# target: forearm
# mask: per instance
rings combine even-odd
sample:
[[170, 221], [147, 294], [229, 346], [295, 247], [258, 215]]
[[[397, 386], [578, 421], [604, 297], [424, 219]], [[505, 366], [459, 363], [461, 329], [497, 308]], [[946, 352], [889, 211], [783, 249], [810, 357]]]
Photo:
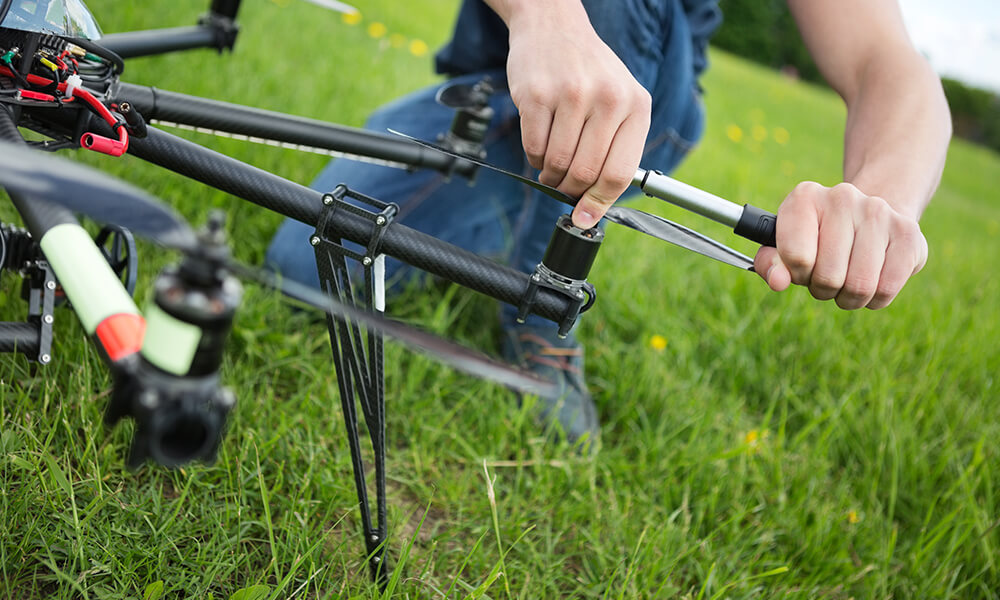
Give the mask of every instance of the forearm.
[[858, 80], [858, 86], [844, 97], [849, 109], [845, 133], [844, 178], [867, 194], [882, 197], [898, 212], [915, 220], [919, 218], [938, 185], [944, 165], [951, 128], [950, 116], [940, 82], [925, 60], [909, 47], [901, 47], [882, 53], [865, 67]]

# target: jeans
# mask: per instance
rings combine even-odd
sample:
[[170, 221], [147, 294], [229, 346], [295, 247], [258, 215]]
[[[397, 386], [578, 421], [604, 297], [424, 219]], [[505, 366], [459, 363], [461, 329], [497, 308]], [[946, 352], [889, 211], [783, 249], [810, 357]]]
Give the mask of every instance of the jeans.
[[[410, 171], [338, 158], [327, 165], [312, 183], [314, 190], [330, 191], [340, 182], [357, 191], [400, 206], [398, 222], [474, 252], [495, 258], [523, 272], [532, 272], [543, 255], [557, 219], [570, 208], [528, 187], [492, 171], [480, 170], [472, 183], [456, 176], [450, 180], [435, 171]], [[644, 149], [642, 167], [668, 172], [675, 168], [701, 135], [705, 118], [696, 77], [703, 60], [693, 42], [685, 6], [690, 0], [617, 0], [613, 2], [585, 1], [592, 22], [604, 41], [613, 49], [653, 98], [651, 126]], [[517, 109], [506, 90], [506, 75], [503, 66], [465, 73], [448, 82], [474, 83], [489, 75], [498, 91], [490, 100], [495, 113], [486, 138], [487, 161], [506, 170], [537, 178], [523, 153]], [[381, 133], [391, 128], [430, 142], [449, 129], [454, 112], [434, 102], [438, 86], [432, 86], [398, 99], [373, 113], [364, 127]], [[313, 250], [308, 241], [316, 226], [286, 219], [268, 247], [266, 263], [286, 277], [306, 284], [319, 285]], [[476, 34], [476, 23], [462, 22], [469, 19], [466, 3], [460, 15], [455, 38], [438, 56], [439, 69], [450, 51], [469, 57], [463, 42], [471, 40], [480, 46], [491, 42]], [[386, 278], [398, 281], [417, 275], [413, 269], [387, 256]], [[513, 326], [516, 309], [506, 305], [501, 310], [502, 326]], [[552, 327], [548, 321], [532, 315], [527, 325]], [[486, 55], [498, 55], [498, 50], [480, 50]], [[491, 43], [506, 46], [505, 36]]]

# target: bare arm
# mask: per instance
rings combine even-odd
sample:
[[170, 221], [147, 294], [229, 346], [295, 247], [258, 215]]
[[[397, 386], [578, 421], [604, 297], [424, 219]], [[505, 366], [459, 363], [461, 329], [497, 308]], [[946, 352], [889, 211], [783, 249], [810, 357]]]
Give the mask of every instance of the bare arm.
[[757, 255], [757, 269], [775, 290], [785, 289], [791, 283], [806, 285], [818, 299], [834, 299], [841, 308], [881, 308], [890, 304], [908, 278], [921, 269], [927, 258], [927, 245], [917, 223], [939, 182], [951, 133], [950, 117], [939, 79], [909, 42], [896, 0], [787, 0], [804, 39], [825, 78], [843, 98], [848, 108], [844, 160], [844, 184], [830, 188], [808, 183], [798, 186], [779, 208], [778, 250], [763, 249]]
[[530, 165], [541, 170], [539, 180], [581, 200], [573, 213], [574, 224], [584, 228], [593, 227], [630, 185], [639, 162], [650, 123], [651, 98], [594, 30], [580, 0], [486, 0], [487, 4], [504, 20], [510, 31], [510, 51], [507, 67], [511, 96], [521, 115], [522, 140]]

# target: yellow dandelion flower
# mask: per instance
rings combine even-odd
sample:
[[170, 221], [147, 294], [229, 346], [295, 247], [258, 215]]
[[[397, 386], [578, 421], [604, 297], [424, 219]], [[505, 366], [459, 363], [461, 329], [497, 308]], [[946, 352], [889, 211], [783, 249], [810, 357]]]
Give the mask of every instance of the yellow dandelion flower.
[[857, 511], [852, 510], [847, 513], [847, 520], [849, 524], [857, 524], [861, 519]]
[[745, 434], [744, 439], [744, 443], [748, 454], [756, 454], [760, 452], [761, 448], [769, 435], [769, 431], [766, 429], [752, 429]]
[[651, 348], [659, 352], [661, 352], [666, 348], [667, 344], [667, 339], [661, 335], [657, 334], [652, 336], [649, 343]]
[[428, 46], [423, 40], [415, 39], [410, 42], [409, 47], [409, 52], [415, 56], [422, 56], [426, 54], [429, 50]]
[[764, 121], [765, 115], [762, 109], [758, 108], [750, 109], [749, 116], [751, 121], [755, 123], [760, 123]]
[[355, 12], [345, 13], [341, 16], [343, 22], [349, 25], [358, 25], [362, 20], [362, 15], [360, 11], [353, 11]]
[[390, 35], [389, 41], [391, 46], [394, 48], [402, 48], [406, 43], [406, 39], [403, 35], [396, 33]]
[[768, 132], [766, 128], [760, 125], [754, 125], [751, 130], [751, 135], [754, 140], [758, 142], [762, 142], [766, 140], [768, 136]]
[[781, 127], [777, 127], [773, 130], [772, 135], [775, 141], [776, 142], [781, 145], [784, 145], [788, 143], [790, 139], [790, 134], [785, 128]]
[[743, 131], [739, 126], [734, 124], [729, 124], [726, 129], [726, 134], [729, 139], [735, 143], [739, 143], [743, 138]]
[[373, 22], [368, 26], [367, 31], [368, 35], [373, 38], [380, 38], [386, 35], [387, 31], [388, 31], [386, 26], [380, 22]]

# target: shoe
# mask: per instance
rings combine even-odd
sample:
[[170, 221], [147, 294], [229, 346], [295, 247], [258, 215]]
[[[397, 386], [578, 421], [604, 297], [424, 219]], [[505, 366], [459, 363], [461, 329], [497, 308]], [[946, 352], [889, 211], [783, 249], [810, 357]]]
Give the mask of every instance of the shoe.
[[558, 338], [555, 324], [548, 328], [539, 328], [524, 326], [516, 326], [505, 331], [502, 349], [503, 357], [509, 362], [520, 366], [548, 381], [553, 381], [558, 385], [560, 393], [558, 398], [541, 398], [541, 417], [546, 424], [558, 422], [568, 442], [574, 444], [586, 437], [592, 441], [599, 435], [600, 427], [595, 405], [584, 380], [584, 349], [572, 334], [563, 339]]

